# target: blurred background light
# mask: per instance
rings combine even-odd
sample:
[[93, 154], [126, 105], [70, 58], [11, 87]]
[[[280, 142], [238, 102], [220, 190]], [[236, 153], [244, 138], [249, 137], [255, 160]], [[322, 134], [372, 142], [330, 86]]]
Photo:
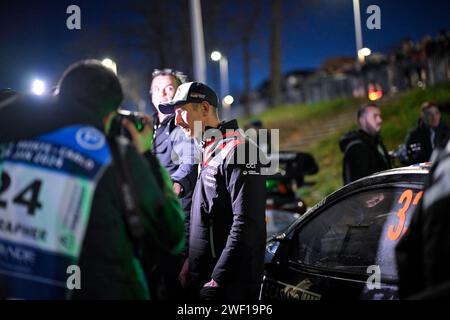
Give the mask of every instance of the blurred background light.
[[229, 107], [230, 106], [234, 103], [234, 98], [230, 95], [228, 95], [223, 98], [223, 103], [224, 105]]
[[212, 60], [217, 62], [218, 61], [222, 58], [222, 54], [218, 51], [213, 51], [211, 54], [211, 58]]
[[45, 93], [46, 87], [45, 82], [41, 80], [37, 79], [35, 79], [32, 84], [32, 88], [31, 89], [32, 93], [38, 95], [42, 95]]

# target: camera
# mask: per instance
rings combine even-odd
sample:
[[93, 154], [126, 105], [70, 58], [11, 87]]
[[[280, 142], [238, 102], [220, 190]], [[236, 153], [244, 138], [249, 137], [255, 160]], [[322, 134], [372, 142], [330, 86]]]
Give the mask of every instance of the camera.
[[146, 118], [145, 118], [143, 113], [122, 109], [118, 109], [117, 114], [112, 121], [111, 130], [111, 134], [116, 136], [121, 135], [126, 137], [131, 140], [131, 136], [127, 129], [122, 123], [123, 119], [127, 119], [134, 124], [138, 132], [142, 132], [147, 124]]
[[403, 144], [399, 146], [396, 150], [390, 152], [390, 155], [392, 159], [398, 159], [402, 165], [408, 165], [413, 164], [415, 159], [419, 156], [422, 151], [422, 147], [420, 143], [415, 143], [413, 144], [407, 145]]

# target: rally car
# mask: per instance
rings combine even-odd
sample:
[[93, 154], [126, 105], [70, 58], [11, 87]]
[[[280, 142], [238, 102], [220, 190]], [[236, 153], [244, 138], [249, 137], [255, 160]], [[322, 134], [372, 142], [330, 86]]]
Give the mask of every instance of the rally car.
[[395, 256], [395, 246], [407, 229], [412, 215], [422, 198], [424, 184], [429, 172], [429, 165], [427, 164], [387, 171], [367, 177], [346, 186], [324, 199], [296, 221], [283, 233], [275, 236], [268, 241], [266, 251], [265, 274], [261, 292], [261, 300], [335, 300], [339, 299], [364, 300], [391, 300], [398, 299], [397, 274]]

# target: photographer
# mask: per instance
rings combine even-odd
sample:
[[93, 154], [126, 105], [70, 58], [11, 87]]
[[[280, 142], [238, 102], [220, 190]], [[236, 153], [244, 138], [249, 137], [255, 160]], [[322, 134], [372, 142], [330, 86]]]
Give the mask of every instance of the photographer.
[[[15, 228], [0, 228], [0, 246], [25, 251], [30, 258], [25, 270], [22, 263], [7, 255], [0, 255], [0, 298], [33, 299], [149, 299], [148, 286], [143, 275], [148, 275], [151, 267], [156, 263], [155, 258], [161, 252], [176, 255], [184, 248], [183, 216], [179, 203], [169, 184], [164, 186], [159, 167], [151, 167], [128, 140], [108, 134], [116, 130], [116, 109], [123, 98], [121, 86], [115, 74], [93, 59], [74, 64], [66, 70], [60, 82], [58, 95], [54, 98], [22, 97], [0, 109], [0, 163], [3, 193], [0, 208], [1, 226], [15, 224]], [[67, 269], [72, 266], [80, 268], [79, 284], [70, 290]], [[38, 232], [21, 232], [25, 227]]]
[[432, 153], [435, 148], [443, 148], [450, 132], [448, 128], [441, 120], [441, 114], [437, 104], [430, 102], [425, 102], [421, 108], [421, 116], [416, 127], [410, 130], [405, 140], [405, 145], [407, 150], [408, 158], [402, 160], [402, 164], [406, 165], [410, 165], [429, 161]]

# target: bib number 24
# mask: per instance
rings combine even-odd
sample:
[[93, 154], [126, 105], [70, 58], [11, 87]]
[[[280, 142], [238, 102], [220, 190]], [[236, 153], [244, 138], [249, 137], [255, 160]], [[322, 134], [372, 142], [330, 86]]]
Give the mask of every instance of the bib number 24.
[[[38, 179], [35, 179], [13, 197], [12, 202], [15, 204], [25, 206], [29, 215], [34, 215], [36, 210], [42, 208], [42, 204], [39, 200], [39, 195], [42, 185], [42, 181]], [[1, 198], [2, 194], [6, 192], [10, 188], [12, 180], [10, 176], [6, 172], [2, 172], [1, 176], [0, 191], [0, 209], [7, 209], [8, 205], [8, 201]]]

